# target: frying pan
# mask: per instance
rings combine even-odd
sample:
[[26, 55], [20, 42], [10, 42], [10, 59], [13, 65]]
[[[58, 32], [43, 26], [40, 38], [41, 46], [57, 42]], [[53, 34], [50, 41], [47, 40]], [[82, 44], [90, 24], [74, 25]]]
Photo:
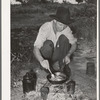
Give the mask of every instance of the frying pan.
[[[47, 77], [48, 81], [53, 84], [61, 84], [65, 82], [70, 78], [63, 73], [61, 72], [55, 72], [54, 74], [56, 78], [55, 80], [51, 79], [53, 78], [51, 74], [48, 74]], [[59, 80], [59, 75], [61, 78]], [[57, 80], [57, 78], [58, 78], [58, 79]]]

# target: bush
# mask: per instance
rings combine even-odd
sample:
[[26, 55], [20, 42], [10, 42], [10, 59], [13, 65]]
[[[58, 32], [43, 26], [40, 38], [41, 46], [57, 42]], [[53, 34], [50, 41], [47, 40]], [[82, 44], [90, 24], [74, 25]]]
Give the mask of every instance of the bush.
[[96, 9], [92, 7], [93, 8], [88, 8], [85, 13], [85, 16], [90, 17], [91, 17], [95, 16], [97, 12]]
[[97, 4], [97, 0], [88, 0], [87, 3]]
[[[79, 42], [82, 41], [80, 44], [82, 45], [80, 45], [81, 47], [80, 48], [84, 50], [86, 50], [86, 48], [89, 48], [90, 50], [90, 48], [95, 46], [96, 44], [96, 23], [95, 19], [91, 18], [89, 18], [83, 17], [85, 18], [80, 18], [75, 21], [75, 22], [70, 25], [71, 29], [72, 29], [73, 33], [75, 36], [76, 37], [77, 37]], [[83, 47], [84, 45], [84, 49]]]
[[38, 0], [15, 0], [21, 2], [23, 6], [24, 5], [29, 4], [38, 3], [40, 1]]

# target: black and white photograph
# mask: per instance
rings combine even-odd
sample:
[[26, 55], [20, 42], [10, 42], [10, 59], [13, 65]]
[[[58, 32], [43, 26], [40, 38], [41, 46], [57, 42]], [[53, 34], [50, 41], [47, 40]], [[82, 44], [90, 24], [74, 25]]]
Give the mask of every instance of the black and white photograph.
[[97, 50], [98, 30], [97, 32], [98, 6], [98, 0], [10, 0], [10, 50], [9, 55], [10, 53], [10, 100], [97, 100], [98, 96], [97, 97], [98, 92], [97, 91], [98, 76]]

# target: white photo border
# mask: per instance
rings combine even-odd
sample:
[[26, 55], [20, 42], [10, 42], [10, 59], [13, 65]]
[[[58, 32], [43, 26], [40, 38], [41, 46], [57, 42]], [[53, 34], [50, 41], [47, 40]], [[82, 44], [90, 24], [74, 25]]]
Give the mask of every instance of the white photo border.
[[[10, 88], [11, 84], [9, 83], [11, 83], [10, 79], [11, 81], [10, 74], [11, 76], [10, 70], [11, 66], [10, 68], [10, 36], [11, 32], [10, 34], [11, 26], [10, 28], [11, 24], [10, 18], [11, 12], [11, 8], [10, 10], [11, 5], [10, 4], [10, 0], [2, 0], [1, 3], [1, 91], [2, 89], [1, 93], [1, 97], [2, 99], [0, 100], [11, 100], [11, 90]], [[100, 4], [99, 0], [97, 0], [97, 13], [98, 11], [97, 16], [97, 100], [99, 100], [99, 70], [100, 72], [99, 67], [99, 2]]]

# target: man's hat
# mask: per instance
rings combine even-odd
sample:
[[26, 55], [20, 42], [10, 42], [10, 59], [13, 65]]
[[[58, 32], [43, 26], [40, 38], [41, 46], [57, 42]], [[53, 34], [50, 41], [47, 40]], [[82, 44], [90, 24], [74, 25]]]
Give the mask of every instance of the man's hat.
[[70, 13], [69, 8], [59, 7], [58, 8], [56, 14], [57, 15], [50, 15], [51, 18], [53, 18], [58, 21], [62, 23], [67, 25], [71, 23], [71, 22], [74, 20], [70, 19]]

